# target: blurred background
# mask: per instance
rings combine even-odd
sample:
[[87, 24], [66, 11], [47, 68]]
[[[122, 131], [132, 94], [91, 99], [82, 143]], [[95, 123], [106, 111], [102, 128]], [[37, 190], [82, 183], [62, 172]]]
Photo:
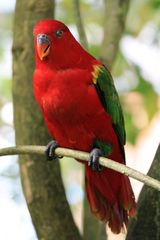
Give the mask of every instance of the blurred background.
[[[120, 96], [125, 116], [125, 121], [127, 136], [126, 152], [128, 165], [144, 173], [147, 173], [159, 143], [160, 137], [160, 100], [159, 96], [160, 90], [160, 0], [131, 0], [130, 7], [126, 22], [126, 29], [120, 43], [120, 48], [115, 62], [112, 71], [116, 86]], [[0, 239], [12, 240], [37, 240], [30, 218], [23, 195], [20, 182], [19, 170], [16, 156], [0, 157]], [[15, 0], [0, 1], [0, 148], [15, 145], [12, 108], [12, 41]], [[81, 230], [81, 204], [83, 200], [83, 175], [82, 166], [74, 160], [63, 159], [61, 162], [62, 172], [68, 200], [72, 207], [75, 219]], [[101, 26], [103, 22], [101, 13], [103, 6], [102, 1], [90, 0], [83, 0], [81, 3], [81, 11], [89, 45], [89, 50], [94, 56], [98, 57], [99, 45], [102, 39], [103, 35]], [[72, 1], [62, 0], [58, 0], [56, 10], [56, 19], [63, 21], [68, 25], [76, 38], [78, 38], [72, 6]], [[131, 180], [137, 198], [143, 184], [134, 180]]]

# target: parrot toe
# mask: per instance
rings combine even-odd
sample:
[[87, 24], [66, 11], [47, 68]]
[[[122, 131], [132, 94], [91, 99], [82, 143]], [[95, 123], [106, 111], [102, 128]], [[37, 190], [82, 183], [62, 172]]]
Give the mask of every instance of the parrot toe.
[[90, 153], [89, 159], [88, 162], [88, 166], [90, 167], [95, 171], [100, 171], [104, 168], [99, 164], [99, 157], [103, 156], [103, 155], [102, 151], [98, 148], [94, 148]]
[[59, 157], [55, 154], [55, 150], [58, 146], [59, 148], [59, 145], [57, 141], [53, 140], [51, 141], [47, 144], [45, 152], [47, 160], [50, 161], [58, 158]]

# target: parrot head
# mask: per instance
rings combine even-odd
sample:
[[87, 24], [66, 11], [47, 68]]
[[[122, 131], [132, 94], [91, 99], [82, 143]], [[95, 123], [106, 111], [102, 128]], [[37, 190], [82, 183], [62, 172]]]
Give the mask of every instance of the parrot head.
[[63, 23], [59, 21], [51, 19], [43, 19], [36, 24], [33, 31], [34, 37], [35, 50], [36, 60], [39, 63], [51, 64], [53, 67], [53, 64], [58, 67], [68, 67], [79, 65], [77, 64], [85, 65], [91, 56], [86, 52], [76, 40], [71, 33], [67, 26]]
[[58, 21], [50, 19], [44, 19], [37, 23], [34, 28], [35, 45], [35, 49], [37, 52], [38, 56], [42, 62], [45, 58], [50, 56], [51, 54], [52, 56], [52, 48], [59, 48], [59, 50], [64, 47], [64, 43], [68, 34], [71, 35], [69, 32], [69, 29], [62, 23]]

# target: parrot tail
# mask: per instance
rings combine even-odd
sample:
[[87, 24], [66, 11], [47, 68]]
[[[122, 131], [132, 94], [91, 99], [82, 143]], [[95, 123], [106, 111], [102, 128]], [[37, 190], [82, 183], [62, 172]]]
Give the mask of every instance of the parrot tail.
[[99, 172], [94, 171], [86, 165], [86, 188], [87, 196], [90, 206], [92, 213], [100, 220], [106, 222], [111, 229], [113, 233], [119, 234], [121, 230], [127, 228], [128, 222], [128, 217], [132, 217], [136, 215], [136, 205], [133, 191], [128, 177], [106, 168]]

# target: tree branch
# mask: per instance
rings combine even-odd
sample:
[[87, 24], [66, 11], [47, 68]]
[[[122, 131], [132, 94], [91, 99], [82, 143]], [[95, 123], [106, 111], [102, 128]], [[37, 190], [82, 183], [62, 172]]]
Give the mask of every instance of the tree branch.
[[84, 28], [81, 16], [80, 7], [80, 1], [78, 0], [73, 0], [74, 11], [75, 15], [75, 20], [77, 27], [78, 32], [80, 40], [80, 42], [85, 49], [88, 49], [88, 44], [87, 39]]
[[[160, 191], [160, 181], [157, 180], [138, 171], [119, 163], [112, 160], [104, 157], [100, 157], [99, 161], [102, 166], [109, 168], [116, 171], [140, 181], [149, 186]], [[45, 146], [33, 146], [34, 145], [22, 146], [12, 147], [0, 149], [0, 156], [8, 155], [25, 154], [37, 154], [44, 155], [45, 153]], [[89, 157], [89, 153], [70, 149], [64, 148], [56, 148], [55, 152], [57, 156], [61, 156], [70, 157], [86, 161], [88, 161]]]
[[111, 1], [103, 0], [104, 4], [104, 34], [101, 46], [100, 53], [100, 59], [110, 70], [113, 65], [117, 52], [119, 43], [119, 41], [123, 33], [125, 25], [125, 21], [129, 5], [129, 0], [115, 0]]

